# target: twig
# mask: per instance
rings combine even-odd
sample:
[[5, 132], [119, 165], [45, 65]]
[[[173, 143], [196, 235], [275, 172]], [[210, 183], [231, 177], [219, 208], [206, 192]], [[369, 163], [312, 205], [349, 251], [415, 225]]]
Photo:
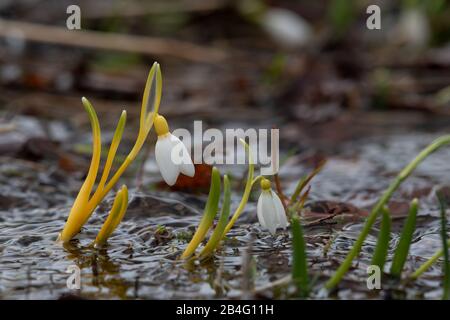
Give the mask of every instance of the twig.
[[150, 2], [132, 3], [126, 2], [126, 6], [114, 7], [109, 6], [107, 7], [98, 7], [98, 10], [90, 9], [86, 14], [82, 15], [84, 19], [95, 19], [113, 17], [136, 17], [154, 14], [168, 14], [192, 12], [204, 12], [213, 11], [224, 7], [230, 2], [226, 0], [210, 0], [206, 1], [192, 1]]
[[277, 193], [280, 197], [282, 201], [281, 201], [285, 210], [286, 213], [287, 211], [287, 206], [286, 202], [287, 198], [284, 194], [282, 190], [281, 184], [278, 173], [274, 175], [274, 180], [276, 188]]
[[24, 22], [0, 19], [0, 37], [19, 37], [26, 40], [51, 44], [81, 47], [96, 49], [117, 51], [138, 53], [146, 55], [167, 56], [198, 62], [211, 63], [217, 63], [223, 61], [226, 57], [226, 53], [219, 49], [205, 47], [187, 42], [171, 39], [167, 39], [134, 35], [111, 33], [87, 30], [69, 30], [63, 27], [53, 26]]
[[311, 173], [299, 181], [292, 196], [291, 195], [290, 203], [293, 204], [296, 202], [298, 197], [301, 193], [301, 192], [304, 188], [314, 177], [316, 175], [321, 171], [326, 163], [326, 160], [322, 160], [319, 164]]
[[256, 288], [255, 287], [254, 293], [259, 293], [273, 288], [276, 287], [288, 284], [292, 281], [292, 275], [290, 274], [286, 276], [275, 281], [269, 283], [260, 287]]
[[339, 214], [341, 213], [337, 212], [326, 216], [310, 222], [303, 225], [306, 226], [312, 226], [317, 225], [323, 222], [324, 221], [328, 220], [333, 218]]

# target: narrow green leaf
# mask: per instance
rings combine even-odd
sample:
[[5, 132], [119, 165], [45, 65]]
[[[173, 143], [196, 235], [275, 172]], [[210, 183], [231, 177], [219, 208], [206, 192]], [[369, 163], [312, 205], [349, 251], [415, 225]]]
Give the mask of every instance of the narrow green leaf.
[[227, 224], [230, 211], [231, 195], [231, 191], [229, 179], [226, 174], [224, 177], [224, 191], [223, 204], [221, 214], [218, 222], [208, 242], [200, 254], [200, 258], [203, 259], [211, 255], [216, 249], [219, 244], [223, 234], [225, 228]]
[[301, 196], [298, 202], [293, 206], [292, 205], [293, 210], [295, 213], [300, 212], [303, 208], [305, 204], [307, 199], [308, 199], [309, 193], [311, 189], [310, 186], [309, 186]]
[[396, 277], [401, 277], [401, 274], [408, 255], [409, 250], [415, 228], [416, 224], [416, 218], [418, 210], [418, 199], [414, 199], [411, 203], [409, 213], [404, 225], [397, 248], [396, 249], [391, 267], [390, 273]]
[[209, 196], [204, 210], [204, 214], [201, 221], [192, 239], [185, 250], [181, 257], [183, 259], [188, 258], [193, 255], [195, 251], [201, 242], [205, 237], [208, 231], [212, 225], [215, 217], [217, 213], [220, 195], [220, 174], [218, 169], [214, 167], [212, 170], [211, 186], [210, 187]]
[[389, 247], [390, 236], [391, 226], [391, 219], [390, 214], [386, 206], [382, 210], [382, 220], [374, 255], [373, 255], [371, 264], [379, 266], [380, 270], [383, 270], [384, 268]]
[[447, 226], [446, 211], [446, 204], [442, 194], [438, 191], [437, 196], [440, 204], [441, 226], [441, 234], [443, 249], [444, 261], [443, 268], [444, 278], [443, 289], [443, 293], [442, 300], [448, 300], [450, 295], [450, 266], [448, 248], [448, 244], [446, 226]]
[[298, 288], [298, 292], [301, 297], [307, 297], [309, 294], [309, 283], [307, 259], [306, 248], [306, 243], [304, 238], [303, 227], [301, 226], [299, 216], [293, 213], [291, 221], [292, 236], [293, 238], [292, 242], [293, 250], [292, 277], [294, 282]]

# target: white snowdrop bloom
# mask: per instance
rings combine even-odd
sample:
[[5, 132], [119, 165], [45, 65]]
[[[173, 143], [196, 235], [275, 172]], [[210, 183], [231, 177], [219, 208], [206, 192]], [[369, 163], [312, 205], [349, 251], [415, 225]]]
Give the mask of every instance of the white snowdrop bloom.
[[166, 120], [163, 116], [158, 115], [155, 120], [155, 130], [158, 136], [158, 139], [155, 148], [155, 152], [156, 162], [163, 178], [166, 183], [171, 186], [175, 184], [180, 173], [182, 173], [188, 176], [193, 177], [195, 173], [195, 169], [187, 149], [181, 140], [172, 134], [171, 134]]
[[272, 191], [270, 181], [262, 177], [261, 186], [262, 192], [258, 200], [257, 207], [257, 213], [258, 219], [262, 227], [269, 230], [269, 231], [273, 236], [275, 234], [277, 229], [280, 228], [285, 229], [288, 225], [288, 223], [284, 207], [280, 199], [276, 193]]
[[306, 20], [296, 13], [288, 9], [274, 8], [270, 8], [262, 17], [261, 23], [263, 27], [272, 39], [280, 45], [287, 48], [297, 48], [305, 46], [313, 39], [313, 33], [311, 25]]
[[417, 8], [409, 8], [401, 12], [397, 26], [392, 33], [395, 42], [399, 42], [408, 46], [415, 47], [425, 47], [428, 43], [430, 39], [431, 34], [429, 22], [427, 19], [427, 15], [424, 11]]

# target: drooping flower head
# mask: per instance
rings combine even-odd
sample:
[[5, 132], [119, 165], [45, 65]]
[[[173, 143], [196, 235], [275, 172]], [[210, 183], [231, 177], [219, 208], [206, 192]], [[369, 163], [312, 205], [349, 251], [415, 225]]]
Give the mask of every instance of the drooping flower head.
[[155, 148], [155, 155], [157, 164], [163, 178], [166, 183], [171, 186], [175, 184], [180, 173], [182, 173], [188, 176], [193, 177], [195, 173], [195, 169], [187, 149], [181, 140], [177, 137], [170, 133], [168, 124], [165, 118], [158, 114], [155, 120], [155, 130], [158, 136], [158, 139]]
[[288, 223], [286, 215], [285, 210], [281, 201], [277, 194], [271, 189], [271, 183], [267, 178], [262, 178], [260, 183], [262, 191], [257, 204], [257, 214], [259, 222], [263, 228], [268, 229], [273, 236], [278, 228], [286, 229]]

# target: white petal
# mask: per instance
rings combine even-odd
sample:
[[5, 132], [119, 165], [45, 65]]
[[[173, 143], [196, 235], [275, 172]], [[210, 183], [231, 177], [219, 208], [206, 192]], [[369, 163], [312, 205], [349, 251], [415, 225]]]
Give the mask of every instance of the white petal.
[[170, 135], [166, 135], [158, 138], [155, 148], [155, 155], [156, 161], [162, 176], [165, 182], [170, 186], [174, 185], [178, 177], [180, 171], [178, 166], [174, 164], [171, 158], [172, 156], [172, 149], [173, 145], [170, 138]]
[[277, 226], [276, 213], [275, 207], [271, 193], [267, 191], [263, 191], [261, 195], [261, 210], [263, 218], [267, 228], [271, 234], [275, 234]]
[[262, 199], [263, 193], [260, 194], [257, 205], [257, 215], [259, 222], [264, 229], [268, 229], [267, 228], [264, 218], [262, 210]]
[[280, 199], [276, 193], [272, 191], [271, 192], [272, 196], [276, 213], [276, 217], [278, 222], [277, 226], [283, 229], [285, 229], [288, 225], [288, 223], [284, 207]]
[[195, 174], [195, 168], [192, 161], [188, 151], [186, 147], [182, 141], [177, 137], [171, 134], [170, 133], [170, 138], [173, 145], [172, 154], [172, 159], [175, 164], [179, 166], [180, 172], [188, 176], [193, 177]]

